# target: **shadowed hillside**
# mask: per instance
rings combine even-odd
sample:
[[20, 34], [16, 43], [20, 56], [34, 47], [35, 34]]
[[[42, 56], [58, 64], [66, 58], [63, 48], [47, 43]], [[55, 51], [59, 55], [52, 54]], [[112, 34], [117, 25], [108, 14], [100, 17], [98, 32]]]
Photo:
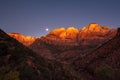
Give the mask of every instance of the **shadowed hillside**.
[[[73, 63], [75, 67], [74, 68], [81, 73], [85, 72], [84, 73], [85, 76], [87, 72], [88, 74], [89, 72], [90, 76], [97, 77], [95, 76], [99, 77], [100, 79], [101, 80], [103, 80], [102, 77], [103, 76], [106, 76], [103, 78], [105, 78], [105, 80], [120, 80], [119, 74], [120, 72], [120, 28], [118, 28], [116, 36], [114, 37], [110, 40], [106, 42], [100, 46], [98, 47], [94, 50], [80, 59], [81, 58], [77, 58], [74, 62], [75, 63]], [[96, 70], [102, 72], [100, 73], [98, 72], [97, 71], [98, 75], [96, 73]], [[105, 74], [107, 75], [103, 75], [101, 74], [104, 73], [103, 74], [107, 73]], [[110, 72], [106, 72], [108, 70], [108, 71], [112, 71]], [[102, 76], [101, 76], [101, 79], [100, 77], [100, 75], [102, 75]], [[105, 71], [103, 72], [101, 71]], [[111, 78], [110, 76], [111, 74]]]
[[68, 65], [62, 64], [55, 61], [53, 61], [47, 60], [41, 57], [42, 56], [37, 56], [33, 51], [23, 45], [16, 40], [10, 37], [4, 32], [1, 29], [0, 31], [0, 80], [81, 80], [77, 77], [76, 76], [76, 72], [70, 68], [69, 69]]

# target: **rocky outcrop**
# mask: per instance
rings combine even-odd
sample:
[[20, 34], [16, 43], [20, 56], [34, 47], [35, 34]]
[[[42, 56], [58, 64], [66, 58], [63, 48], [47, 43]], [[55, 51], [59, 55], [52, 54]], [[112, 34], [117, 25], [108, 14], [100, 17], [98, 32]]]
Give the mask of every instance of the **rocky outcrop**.
[[83, 27], [80, 32], [79, 37], [80, 38], [91, 38], [89, 37], [93, 38], [98, 37], [103, 37], [111, 31], [113, 30], [105, 26], [100, 26], [100, 25], [96, 23], [92, 23], [90, 24], [86, 27]]
[[115, 35], [115, 30], [112, 29], [107, 27], [108, 26], [100, 26], [100, 25], [96, 23], [92, 23], [90, 24], [86, 27], [81, 28], [83, 29], [78, 29], [74, 27], [68, 27], [67, 29], [63, 28], [58, 28], [51, 31], [46, 37], [51, 37], [52, 35], [52, 39], [54, 36], [54, 38], [58, 38], [62, 40], [78, 40], [76, 39], [81, 40], [81, 38], [83, 39], [92, 38], [97, 38], [108, 37], [106, 36], [110, 37], [108, 35], [109, 33], [111, 37], [112, 34], [112, 36]]
[[90, 24], [86, 27], [83, 27], [78, 35], [78, 40], [79, 44], [86, 45], [92, 45], [90, 44], [95, 45], [101, 44], [101, 43], [106, 41], [110, 39], [115, 36], [117, 31], [115, 30], [117, 29], [113, 29], [106, 27], [108, 26], [100, 26], [100, 25], [96, 23], [92, 23]]
[[20, 42], [27, 46], [33, 43], [36, 39], [35, 37], [31, 36], [24, 36], [23, 34], [17, 33], [8, 33], [8, 35], [14, 38]]
[[51, 31], [47, 36], [48, 37], [53, 36], [58, 38], [62, 40], [69, 39], [67, 40], [71, 39], [69, 40], [75, 40], [77, 36], [77, 35], [79, 32], [80, 31], [76, 28], [74, 27], [70, 27], [66, 29], [64, 28], [58, 28]]
[[114, 29], [109, 28], [106, 26], [100, 26], [100, 25], [96, 23], [92, 23], [90, 24], [86, 27], [84, 27], [81, 29], [80, 29], [73, 27], [69, 27], [65, 29], [66, 28], [58, 28], [53, 30], [46, 36], [44, 37], [49, 40], [46, 40], [55, 43], [59, 45], [60, 44], [65, 44], [63, 45], [67, 44], [65, 45], [69, 44], [73, 44], [73, 42], [76, 46], [76, 44], [79, 45], [91, 45], [91, 43], [95, 45], [96, 45], [104, 41], [108, 40], [114, 36], [115, 36], [115, 35], [117, 31]]

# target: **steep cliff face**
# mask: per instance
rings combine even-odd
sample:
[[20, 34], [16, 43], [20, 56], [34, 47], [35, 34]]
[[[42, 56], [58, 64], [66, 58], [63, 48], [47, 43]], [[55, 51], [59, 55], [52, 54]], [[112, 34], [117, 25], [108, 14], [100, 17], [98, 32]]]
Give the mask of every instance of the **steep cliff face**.
[[74, 27], [70, 27], [66, 29], [64, 28], [58, 28], [51, 31], [47, 36], [48, 37], [54, 36], [52, 37], [57, 38], [58, 38], [62, 40], [68, 39], [73, 40], [75, 40], [77, 36], [77, 35], [79, 32], [80, 31], [76, 28]]
[[65, 40], [70, 41], [76, 41], [74, 42], [78, 41], [78, 42], [84, 39], [102, 39], [109, 38], [113, 37], [116, 33], [116, 30], [114, 29], [109, 28], [105, 26], [100, 26], [100, 25], [96, 23], [92, 23], [90, 24], [86, 27], [81, 28], [83, 29], [78, 29], [74, 27], [68, 27], [67, 29], [63, 28], [58, 28], [51, 31], [46, 37], [49, 37], [59, 40], [59, 39], [63, 41]]
[[31, 36], [24, 36], [23, 34], [17, 33], [8, 33], [8, 35], [14, 38], [20, 42], [27, 46], [33, 43], [36, 39], [35, 37]]
[[112, 37], [116, 35], [116, 29], [112, 29], [105, 26], [100, 26], [100, 25], [96, 23], [92, 23], [87, 26], [88, 27], [83, 27], [80, 32], [78, 36], [78, 40], [79, 44], [86, 45], [92, 45], [90, 44], [96, 45], [101, 43], [112, 38]]
[[[71, 45], [75, 46], [79, 45], [84, 46], [91, 46], [91, 47], [95, 45], [101, 44], [101, 43], [110, 39], [114, 36], [115, 36], [116, 32], [116, 29], [112, 29], [105, 26], [100, 26], [100, 25], [96, 23], [92, 23], [90, 24], [86, 27], [81, 28], [83, 29], [78, 29], [74, 27], [69, 27], [65, 29], [66, 28], [58, 28], [51, 31], [48, 35], [44, 36], [44, 41], [41, 37], [42, 40], [49, 44], [62, 45]], [[94, 45], [91, 45], [92, 44]]]
[[100, 26], [100, 25], [96, 23], [92, 23], [90, 24], [86, 27], [83, 27], [81, 30], [81, 31], [79, 35], [80, 38], [91, 38], [89, 37], [93, 38], [98, 37], [103, 37], [107, 35], [111, 30], [112, 32], [112, 29], [111, 29], [106, 26]]
[[80, 31], [76, 28], [74, 27], [70, 27], [65, 30], [67, 31], [64, 31], [64, 32], [60, 34], [60, 37], [63, 39], [70, 39], [75, 40], [77, 36], [77, 35], [79, 32]]

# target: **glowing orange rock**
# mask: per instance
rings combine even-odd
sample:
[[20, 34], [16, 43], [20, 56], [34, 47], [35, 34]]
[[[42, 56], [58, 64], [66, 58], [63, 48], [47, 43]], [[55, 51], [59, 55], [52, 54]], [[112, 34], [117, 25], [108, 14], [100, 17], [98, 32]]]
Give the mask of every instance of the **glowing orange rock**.
[[89, 31], [93, 31], [98, 32], [101, 30], [101, 26], [100, 28], [99, 24], [95, 23], [91, 23], [91, 25], [90, 23], [88, 27]]
[[56, 36], [62, 39], [75, 39], [77, 35], [79, 32], [80, 31], [76, 28], [74, 27], [70, 27], [66, 29], [64, 28], [59, 28], [52, 30], [49, 34], [55, 35]]
[[96, 23], [92, 23], [90, 24], [86, 27], [83, 27], [80, 32], [79, 37], [82, 38], [92, 37], [93, 38], [95, 36], [101, 36], [107, 34], [111, 29], [105, 26], [100, 26], [100, 25]]
[[61, 34], [61, 33], [65, 31], [65, 28], [61, 27], [63, 28], [58, 28], [53, 30], [48, 34], [51, 34], [56, 35], [56, 36]]
[[31, 36], [24, 36], [23, 34], [17, 33], [8, 33], [8, 35], [14, 38], [20, 42], [27, 46], [33, 43], [36, 39], [35, 37]]

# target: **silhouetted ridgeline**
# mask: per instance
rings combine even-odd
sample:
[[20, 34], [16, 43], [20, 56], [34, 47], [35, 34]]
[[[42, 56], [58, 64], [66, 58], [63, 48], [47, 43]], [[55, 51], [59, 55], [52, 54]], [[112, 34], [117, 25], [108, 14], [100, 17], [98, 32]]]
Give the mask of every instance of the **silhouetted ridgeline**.
[[120, 36], [120, 28], [118, 28], [117, 31], [117, 36]]

